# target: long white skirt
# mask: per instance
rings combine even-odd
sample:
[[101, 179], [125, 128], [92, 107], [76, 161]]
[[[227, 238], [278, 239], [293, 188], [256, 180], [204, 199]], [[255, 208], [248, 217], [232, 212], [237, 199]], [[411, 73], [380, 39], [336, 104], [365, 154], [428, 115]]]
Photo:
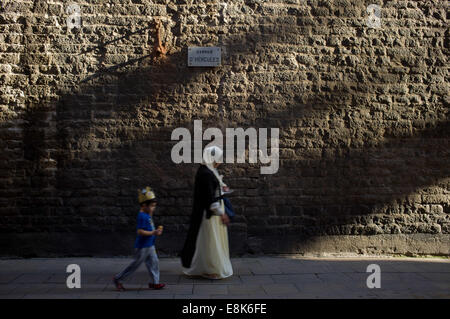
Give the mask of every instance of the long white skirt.
[[211, 215], [210, 219], [206, 219], [206, 211], [204, 211], [202, 220], [196, 242], [196, 247], [190, 268], [182, 267], [183, 273], [190, 276], [200, 276], [211, 279], [221, 279], [226, 278], [232, 275], [233, 271], [229, 255], [229, 250], [227, 226], [223, 224], [220, 216]]

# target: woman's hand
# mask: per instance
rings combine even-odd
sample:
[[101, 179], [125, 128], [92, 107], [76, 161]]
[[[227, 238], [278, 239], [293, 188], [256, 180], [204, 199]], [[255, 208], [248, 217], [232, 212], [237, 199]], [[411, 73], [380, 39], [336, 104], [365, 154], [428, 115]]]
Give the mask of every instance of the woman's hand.
[[230, 220], [227, 214], [225, 212], [222, 216], [221, 214], [221, 219], [223, 224], [227, 226], [228, 226], [228, 225], [230, 222]]

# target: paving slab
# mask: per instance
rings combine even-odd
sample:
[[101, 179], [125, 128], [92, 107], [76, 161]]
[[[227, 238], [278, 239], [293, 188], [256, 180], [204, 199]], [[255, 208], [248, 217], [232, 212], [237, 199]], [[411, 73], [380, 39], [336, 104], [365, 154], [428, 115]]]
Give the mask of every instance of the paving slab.
[[23, 274], [19, 273], [9, 273], [4, 272], [0, 273], [0, 284], [7, 284], [12, 282], [20, 276]]
[[164, 295], [185, 294], [192, 294], [193, 292], [193, 284], [185, 284], [175, 285], [167, 284], [165, 288], [160, 290], [149, 289], [147, 286], [143, 287], [139, 290], [139, 294], [142, 295], [150, 296], [157, 295]]
[[195, 295], [191, 294], [185, 295], [182, 294], [178, 295], [176, 294], [172, 297], [175, 299], [209, 299], [210, 297], [210, 295]]
[[275, 283], [274, 279], [273, 278], [274, 275], [241, 275], [240, 277], [241, 281], [244, 285], [251, 284], [268, 284]]
[[92, 293], [82, 294], [80, 297], [80, 299], [118, 299], [121, 294], [121, 292], [108, 291], [104, 291], [100, 293]]
[[104, 291], [107, 286], [107, 284], [85, 284], [81, 283], [81, 288], [74, 288], [68, 289], [66, 285], [62, 284], [52, 285], [48, 291], [49, 294], [65, 294], [84, 293], [82, 294], [89, 293], [100, 293]]
[[55, 286], [52, 284], [37, 284], [31, 283], [33, 284], [16, 284], [11, 292], [13, 294], [23, 294], [21, 293], [28, 294], [32, 293], [35, 294], [43, 294], [48, 293], [49, 290]]
[[228, 285], [206, 285], [196, 284], [195, 286], [194, 284], [193, 294], [204, 295], [219, 295], [228, 294]]
[[50, 274], [42, 273], [23, 273], [12, 281], [12, 283], [16, 283], [20, 284], [25, 283], [43, 283], [49, 279], [51, 275]]
[[279, 268], [281, 267], [275, 267], [260, 265], [250, 265], [249, 268], [252, 274], [256, 275], [260, 275], [269, 274], [269, 275], [274, 274], [281, 274], [284, 272]]
[[201, 277], [194, 277], [183, 275], [181, 275], [179, 279], [179, 283], [181, 284], [183, 283], [208, 284], [212, 284], [213, 281], [214, 280]]
[[216, 285], [220, 285], [225, 284], [229, 285], [234, 284], [232, 285], [238, 284], [242, 284], [241, 277], [240, 275], [235, 275], [235, 274], [231, 276], [220, 280], [212, 280], [211, 284]]
[[252, 271], [250, 269], [248, 266], [238, 265], [240, 266], [234, 266], [233, 264], [233, 274], [236, 275], [253, 275]]
[[274, 284], [263, 284], [262, 286], [264, 290], [267, 295], [283, 295], [295, 293], [298, 293], [299, 291], [295, 285], [293, 284], [286, 283], [282, 284], [276, 283]]
[[[323, 282], [327, 282], [330, 281], [340, 283], [346, 283], [352, 278], [348, 275], [351, 273], [345, 272], [331, 272], [329, 273], [319, 273], [315, 275], [317, 278]], [[364, 276], [366, 277], [370, 274], [366, 273], [361, 273], [355, 272], [353, 273], [358, 274], [362, 277]]]
[[435, 282], [444, 282], [448, 284], [449, 286], [447, 287], [450, 287], [450, 273], [446, 272], [440, 273], [442, 272], [429, 273], [431, 272], [421, 272], [416, 274], [418, 275], [425, 278], [427, 280]]
[[303, 284], [308, 283], [321, 284], [322, 282], [319, 277], [319, 274], [305, 273], [304, 274], [280, 275], [273, 275], [271, 276], [274, 282], [277, 283], [296, 283]]
[[160, 275], [160, 282], [162, 282], [168, 284], [177, 284], [181, 281], [180, 280], [181, 275], [176, 274], [172, 274], [162, 273]]
[[228, 290], [230, 295], [240, 295], [259, 294], [265, 294], [265, 292], [262, 287], [262, 285], [249, 284], [247, 285], [229, 285]]
[[208, 296], [208, 299], [223, 299], [227, 300], [236, 299], [241, 300], [239, 299], [248, 298], [241, 295], [227, 295], [229, 294], [217, 295], [213, 294]]

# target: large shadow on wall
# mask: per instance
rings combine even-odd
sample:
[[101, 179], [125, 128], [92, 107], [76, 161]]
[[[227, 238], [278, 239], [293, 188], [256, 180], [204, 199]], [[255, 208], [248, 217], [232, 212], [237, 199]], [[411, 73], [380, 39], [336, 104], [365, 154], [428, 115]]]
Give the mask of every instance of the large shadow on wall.
[[[261, 251], [259, 238], [265, 236], [294, 236], [300, 243], [318, 235], [396, 233], [400, 230], [393, 225], [394, 214], [412, 212], [427, 213], [427, 207], [420, 205], [428, 199], [410, 195], [422, 188], [439, 186], [440, 181], [449, 177], [449, 113], [445, 114], [441, 123], [424, 123], [422, 128], [404, 132], [394, 120], [374, 129], [370, 127], [371, 110], [365, 110], [356, 93], [364, 88], [341, 85], [327, 86], [327, 82], [310, 75], [298, 89], [298, 95], [286, 90], [281, 77], [278, 85], [271, 87], [256, 79], [265, 72], [253, 72], [268, 61], [261, 60], [263, 51], [274, 45], [279, 44], [298, 31], [293, 24], [264, 25], [259, 32], [222, 36], [221, 41], [226, 44], [228, 52], [222, 68], [211, 70], [186, 68], [186, 50], [170, 53], [166, 59], [154, 63], [150, 55], [102, 69], [87, 78], [73, 90], [66, 88], [58, 102], [39, 106], [28, 113], [24, 132], [28, 142], [27, 159], [40, 164], [50, 149], [58, 147], [56, 175], [49, 175], [37, 165], [33, 179], [40, 175], [48, 183], [55, 176], [57, 189], [48, 194], [38, 191], [33, 197], [32, 203], [51, 217], [62, 238], [70, 238], [66, 233], [87, 234], [72, 238], [72, 254], [115, 254], [129, 251], [136, 210], [135, 200], [137, 187], [154, 184], [161, 201], [159, 218], [172, 242], [163, 243], [162, 251], [173, 253], [180, 249], [186, 228], [190, 213], [193, 177], [197, 166], [186, 164], [176, 165], [170, 161], [171, 142], [170, 135], [174, 127], [191, 127], [194, 119], [204, 119], [203, 128], [223, 123], [230, 127], [280, 127], [280, 169], [276, 175], [260, 176], [258, 166], [246, 164], [223, 165], [230, 185], [237, 190], [232, 198], [239, 215], [230, 233], [241, 240], [234, 252]], [[45, 121], [39, 118], [56, 108], [56, 139], [44, 141], [40, 127]], [[237, 97], [231, 93], [239, 89], [238, 83], [227, 83], [230, 73], [247, 73], [247, 81], [256, 83], [246, 96]], [[274, 252], [289, 252], [297, 248], [278, 239], [272, 246]], [[189, 97], [192, 86], [200, 86], [206, 93], [194, 103]], [[97, 231], [113, 234], [107, 248]], [[355, 121], [365, 111], [369, 111], [367, 121]], [[243, 59], [253, 61], [253, 70], [246, 69]], [[284, 65], [271, 61], [274, 70]], [[130, 241], [123, 240], [123, 233], [130, 233]], [[98, 45], [100, 50], [106, 45], [114, 45], [114, 41]], [[242, 116], [234, 116], [240, 107]], [[39, 136], [40, 144], [31, 143]], [[424, 173], [412, 176], [411, 171]], [[449, 205], [443, 209], [449, 213]], [[206, 120], [203, 113], [211, 116]]]
[[[63, 152], [59, 160], [58, 188], [67, 192], [63, 203], [86, 221], [79, 224], [78, 232], [86, 232], [111, 230], [114, 249], [103, 248], [102, 244], [96, 246], [84, 245], [93, 240], [89, 234], [79, 248], [80, 253], [87, 248], [95, 255], [102, 251], [108, 254], [121, 254], [129, 252], [135, 234], [129, 230], [135, 228], [135, 217], [138, 207], [136, 201], [137, 189], [147, 185], [154, 187], [159, 200], [156, 222], [165, 225], [166, 239], [160, 251], [173, 253], [177, 251], [185, 229], [182, 224], [188, 224], [191, 208], [192, 184], [196, 165], [175, 165], [171, 160], [171, 149], [175, 142], [171, 142], [171, 132], [177, 127], [192, 128], [192, 120], [212, 107], [211, 95], [205, 94], [204, 100], [199, 100], [195, 110], [186, 97], [190, 85], [204, 81], [205, 69], [186, 70], [187, 50], [183, 50], [154, 61], [152, 55], [104, 69], [89, 77], [82, 84], [81, 93], [66, 95], [58, 106], [58, 124]], [[218, 117], [210, 117], [209, 122], [217, 121]]]

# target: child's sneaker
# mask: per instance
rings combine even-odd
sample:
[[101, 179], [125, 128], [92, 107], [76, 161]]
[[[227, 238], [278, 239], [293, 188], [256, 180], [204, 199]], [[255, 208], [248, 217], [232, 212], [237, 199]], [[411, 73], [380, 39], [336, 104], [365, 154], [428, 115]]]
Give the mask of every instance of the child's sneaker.
[[117, 291], [125, 291], [125, 289], [123, 285], [114, 277], [113, 278], [113, 282], [115, 286]]
[[166, 284], [149, 284], [149, 286], [148, 284], [149, 288], [159, 290], [157, 289], [161, 289], [166, 286], [164, 285]]

